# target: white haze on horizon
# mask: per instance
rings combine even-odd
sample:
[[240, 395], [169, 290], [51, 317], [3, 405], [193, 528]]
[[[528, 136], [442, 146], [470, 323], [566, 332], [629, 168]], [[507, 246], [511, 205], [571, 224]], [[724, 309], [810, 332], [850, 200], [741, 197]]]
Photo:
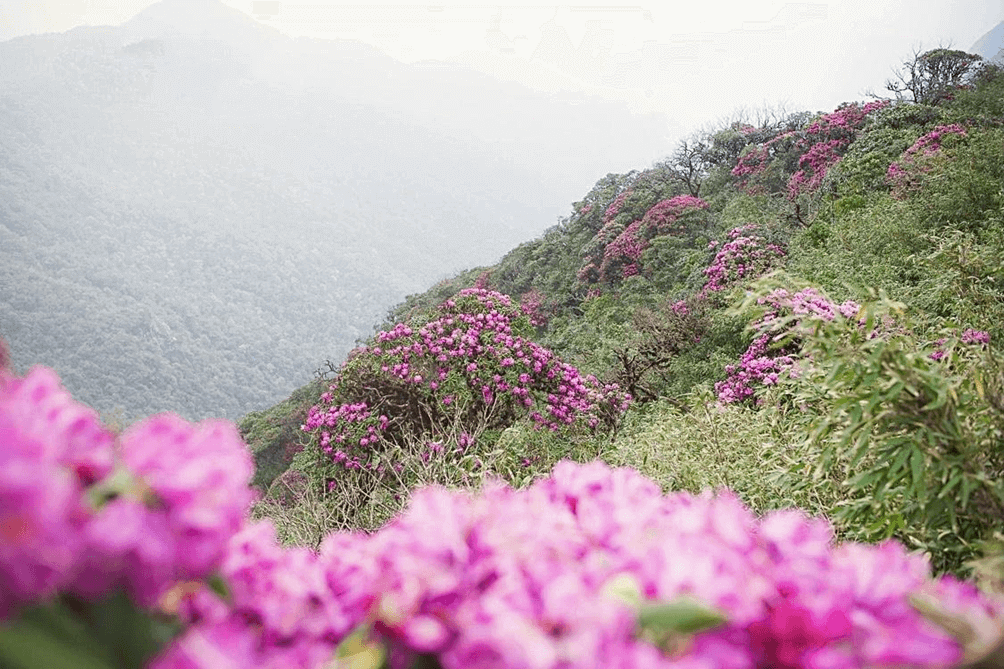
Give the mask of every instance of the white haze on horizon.
[[[916, 49], [948, 44], [964, 50], [1004, 18], [1004, 0], [836, 0], [829, 2], [788, 3], [764, 0], [712, 0], [680, 6], [672, 3], [581, 5], [430, 5], [415, 2], [373, 6], [317, 0], [289, 1], [221, 0], [289, 36], [360, 40], [404, 62], [444, 60], [546, 92], [589, 95], [624, 103], [634, 112], [664, 114], [667, 138], [676, 139], [742, 111], [777, 107], [792, 111], [829, 111], [843, 101], [864, 99], [869, 91], [881, 93], [895, 66]], [[78, 25], [120, 25], [154, 1], [150, 0], [0, 0], [0, 41], [31, 33], [66, 31]]]

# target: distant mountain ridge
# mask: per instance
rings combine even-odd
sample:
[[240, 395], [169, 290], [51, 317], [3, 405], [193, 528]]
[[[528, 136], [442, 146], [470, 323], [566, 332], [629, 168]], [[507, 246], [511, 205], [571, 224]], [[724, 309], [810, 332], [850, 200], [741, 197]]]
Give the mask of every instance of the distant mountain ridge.
[[974, 43], [968, 52], [980, 55], [983, 59], [992, 60], [1004, 65], [1004, 20], [995, 26]]
[[75, 396], [105, 412], [119, 406], [128, 417], [172, 409], [190, 418], [238, 416], [286, 396], [327, 358], [339, 359], [402, 297], [466, 267], [492, 262], [509, 248], [542, 232], [591, 183], [617, 165], [639, 165], [660, 154], [661, 124], [612, 105], [563, 101], [455, 68], [409, 67], [358, 43], [291, 39], [214, 0], [163, 0], [119, 27], [92, 27], [0, 42], [0, 335], [10, 341], [14, 363], [20, 370], [39, 362], [56, 368]]

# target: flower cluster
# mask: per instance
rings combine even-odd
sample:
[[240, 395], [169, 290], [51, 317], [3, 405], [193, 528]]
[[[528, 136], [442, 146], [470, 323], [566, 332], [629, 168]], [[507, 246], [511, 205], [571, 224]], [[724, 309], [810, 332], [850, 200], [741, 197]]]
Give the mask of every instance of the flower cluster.
[[962, 333], [961, 342], [968, 345], [979, 344], [989, 344], [990, 339], [989, 332], [973, 329], [967, 329]]
[[[344, 611], [369, 627], [393, 666], [406, 667], [423, 657], [433, 657], [446, 669], [457, 667], [744, 667], [793, 667], [945, 666], [961, 659], [958, 643], [910, 606], [910, 595], [923, 592], [946, 611], [964, 613], [992, 629], [1002, 610], [982, 598], [972, 586], [947, 578], [932, 582], [925, 557], [908, 554], [899, 543], [834, 545], [829, 523], [794, 511], [775, 511], [758, 520], [732, 493], [662, 495], [659, 486], [630, 469], [612, 469], [599, 462], [583, 465], [562, 461], [549, 477], [520, 492], [499, 485], [475, 495], [436, 488], [418, 490], [404, 514], [374, 535], [332, 535], [323, 543], [319, 559]], [[668, 629], [643, 622], [646, 609], [689, 602], [706, 610], [712, 619], [702, 631]]]
[[695, 210], [705, 209], [710, 205], [701, 198], [689, 195], [681, 195], [658, 202], [646, 212], [641, 221], [643, 228], [647, 230], [650, 238], [658, 235], [679, 233], [684, 231], [678, 225], [679, 218], [685, 213]]
[[534, 288], [522, 294], [520, 300], [520, 306], [522, 310], [527, 316], [534, 327], [545, 327], [549, 319], [544, 310], [545, 303], [546, 299], [544, 294], [536, 288]]
[[[990, 339], [990, 335], [985, 331], [969, 328], [962, 333], [958, 341], [965, 345], [977, 345], [981, 347], [989, 344]], [[949, 342], [948, 338], [941, 338], [934, 342], [934, 349], [929, 357], [933, 360], [938, 361], [946, 358], [948, 352], [944, 346]]]
[[609, 221], [594, 237], [597, 257], [591, 257], [578, 274], [579, 281], [585, 283], [597, 281], [611, 282], [641, 273], [642, 255], [654, 237], [669, 234], [677, 234], [685, 230], [680, 223], [681, 217], [688, 212], [707, 208], [708, 204], [700, 198], [688, 195], [680, 195], [656, 203], [640, 219], [633, 221], [623, 228], [615, 222]]
[[21, 380], [0, 372], [0, 618], [8, 617], [21, 604], [48, 598], [62, 590], [91, 601], [122, 588], [140, 605], [153, 606], [175, 582], [201, 579], [213, 571], [221, 561], [228, 540], [240, 527], [252, 495], [248, 485], [253, 470], [250, 456], [232, 423], [209, 420], [194, 426], [171, 414], [159, 415], [135, 424], [116, 440], [91, 409], [73, 401], [51, 369], [35, 367]]
[[856, 103], [843, 105], [831, 113], [822, 115], [806, 128], [806, 134], [824, 137], [832, 137], [844, 133], [848, 139], [852, 138], [862, 126], [869, 115], [883, 109], [892, 103], [887, 100], [878, 100], [860, 106]]
[[409, 438], [425, 436], [437, 440], [454, 433], [462, 426], [480, 422], [483, 429], [505, 426], [525, 415], [538, 426], [555, 430], [577, 425], [592, 429], [616, 419], [609, 407], [622, 405], [627, 399], [615, 386], [602, 386], [593, 376], [581, 376], [577, 370], [523, 335], [530, 328], [527, 316], [507, 295], [471, 287], [441, 305], [435, 319], [416, 327], [401, 322], [391, 330], [377, 333], [375, 345], [357, 350], [317, 405], [311, 408], [302, 429], [316, 435], [317, 445], [333, 463], [352, 469], [372, 468], [372, 459], [392, 444], [405, 445]]
[[714, 388], [720, 402], [727, 403], [742, 402], [753, 398], [758, 385], [769, 386], [777, 383], [783, 373], [792, 374], [800, 347], [796, 337], [779, 344], [781, 340], [789, 331], [779, 331], [777, 326], [781, 315], [807, 316], [832, 321], [838, 317], [856, 318], [861, 306], [850, 300], [838, 305], [830, 301], [814, 289], [806, 288], [793, 294], [784, 289], [778, 289], [758, 299], [758, 304], [767, 306], [768, 310], [756, 325], [758, 334], [740, 359], [739, 364], [726, 366], [727, 380], [716, 383]]
[[799, 194], [814, 191], [820, 187], [828, 169], [837, 163], [841, 157], [841, 151], [847, 144], [847, 140], [835, 139], [816, 143], [799, 158], [799, 170], [793, 174], [788, 183], [788, 197], [792, 200], [796, 199]]
[[479, 289], [488, 290], [491, 282], [492, 270], [489, 269], [481, 272], [475, 280], [474, 287]]
[[769, 140], [762, 145], [749, 147], [740, 157], [736, 165], [731, 172], [733, 176], [741, 178], [748, 178], [764, 172], [774, 155], [774, 147], [783, 141], [794, 136], [794, 132], [787, 132], [779, 135]]
[[604, 226], [608, 225], [620, 212], [626, 200], [631, 194], [631, 189], [627, 189], [616, 196], [615, 197], [608, 206], [604, 213], [603, 220]]
[[236, 669], [305, 669], [329, 667], [338, 644], [360, 621], [357, 608], [350, 607], [338, 588], [333, 588], [330, 578], [317, 554], [305, 548], [283, 548], [277, 543], [274, 525], [267, 521], [247, 525], [231, 539], [219, 571], [229, 595], [224, 601], [204, 585], [180, 590], [173, 605], [186, 628], [150, 665], [150, 669], [207, 669], [211, 667], [232, 667]]
[[708, 278], [701, 294], [723, 290], [730, 287], [739, 281], [754, 278], [765, 273], [787, 254], [778, 245], [765, 243], [765, 240], [754, 232], [759, 227], [755, 224], [748, 224], [732, 229], [728, 234], [728, 241], [720, 245], [715, 241], [709, 244], [709, 249], [718, 249], [712, 262], [703, 272]]
[[[536, 669], [687, 667], [944, 667], [963, 659], [961, 644], [921, 609], [965, 620], [974, 632], [973, 646], [989, 646], [1000, 629], [1002, 607], [951, 576], [932, 580], [926, 559], [895, 543], [835, 545], [830, 524], [789, 509], [757, 518], [731, 492], [663, 495], [658, 485], [630, 469], [563, 461], [545, 478], [520, 491], [495, 483], [476, 493], [431, 486], [416, 490], [406, 511], [376, 533], [329, 533], [317, 551], [279, 546], [271, 522], [248, 523], [250, 457], [231, 425], [214, 420], [193, 426], [172, 416], [153, 417], [122, 435], [117, 462], [113, 437], [88, 409], [69, 399], [52, 370], [36, 368], [23, 380], [4, 375], [0, 384], [0, 585], [3, 616], [80, 587], [125, 587], [135, 604], [175, 623], [178, 631], [167, 641], [140, 627], [128, 630], [156, 649], [150, 669], [315, 669], [354, 666], [522, 667]], [[78, 642], [75, 635], [62, 635], [64, 649]]]
[[613, 278], [611, 270], [616, 264], [622, 268], [622, 279], [638, 273], [642, 253], [647, 243], [643, 236], [642, 221], [638, 220], [631, 223], [612, 241], [604, 248], [603, 259], [600, 269], [600, 280], [609, 282]]
[[925, 159], [938, 153], [945, 138], [951, 135], [966, 137], [967, 133], [964, 127], [958, 124], [938, 126], [919, 138], [902, 154], [898, 160], [890, 164], [886, 174], [886, 181], [892, 188], [893, 196], [899, 198], [905, 197], [905, 194], [916, 186], [915, 176], [918, 171], [922, 172], [926, 170]]
[[818, 190], [829, 169], [839, 162], [847, 146], [851, 143], [869, 115], [889, 105], [889, 101], [875, 101], [861, 106], [854, 104], [846, 105], [831, 113], [822, 116], [807, 127], [798, 147], [804, 151], [798, 160], [799, 169], [790, 178], [788, 184], [788, 199], [795, 200], [799, 194]]

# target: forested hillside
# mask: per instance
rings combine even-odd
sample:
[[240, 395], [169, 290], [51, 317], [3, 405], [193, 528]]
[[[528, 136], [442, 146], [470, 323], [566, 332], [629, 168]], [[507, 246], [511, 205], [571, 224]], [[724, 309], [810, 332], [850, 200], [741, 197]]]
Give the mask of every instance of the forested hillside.
[[520, 486], [548, 473], [561, 457], [634, 466], [669, 490], [729, 487], [758, 512], [794, 505], [833, 518], [842, 537], [873, 541], [891, 536], [928, 553], [937, 569], [959, 571], [992, 537], [1004, 507], [1001, 450], [1004, 437], [1004, 263], [1004, 72], [964, 52], [940, 49], [917, 55], [911, 72], [890, 82], [890, 98], [848, 103], [826, 113], [760, 114], [690, 136], [668, 158], [649, 168], [605, 177], [573, 205], [572, 215], [492, 265], [471, 269], [409, 298], [389, 314], [380, 334], [285, 403], [244, 417], [240, 427], [257, 456], [256, 484], [271, 491], [262, 511], [278, 519], [287, 539], [311, 544], [332, 527], [373, 527], [397, 511], [411, 486], [430, 481], [467, 486], [494, 475]]
[[[18, 369], [44, 363], [57, 369], [73, 393], [104, 412], [120, 409], [127, 420], [165, 409], [190, 417], [235, 417], [281, 398], [309, 378], [325, 359], [340, 359], [388, 308], [406, 295], [472, 264], [490, 262], [552, 223], [579, 189], [605, 170], [611, 155], [636, 161], [660, 135], [657, 124], [606, 104], [570, 104], [458, 70], [404, 66], [362, 44], [288, 38], [215, 1], [164, 0], [122, 26], [20, 38], [0, 44], [0, 333], [10, 342]], [[619, 128], [583, 152], [578, 141], [598, 128]], [[540, 137], [523, 127], [531, 117]]]

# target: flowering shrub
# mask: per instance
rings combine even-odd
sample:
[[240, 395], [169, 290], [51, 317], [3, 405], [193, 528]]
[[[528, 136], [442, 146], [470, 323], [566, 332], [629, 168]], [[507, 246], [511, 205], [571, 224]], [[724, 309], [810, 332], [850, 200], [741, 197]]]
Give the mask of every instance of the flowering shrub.
[[403, 323], [376, 335], [374, 345], [355, 350], [319, 403], [310, 410], [303, 427], [324, 459], [340, 469], [381, 471], [398, 463], [386, 459], [394, 447], [410, 448], [414, 441], [449, 441], [457, 447], [450, 452], [461, 456], [485, 430], [506, 427], [522, 417], [550, 430], [614, 426], [629, 400], [615, 385], [602, 385], [592, 376], [582, 377], [575, 368], [559, 360], [552, 352], [527, 339], [531, 321], [524, 310], [514, 305], [507, 295], [471, 287], [441, 305], [431, 321], [414, 326]]
[[520, 307], [527, 316], [531, 324], [535, 327], [546, 327], [548, 321], [548, 317], [544, 311], [546, 296], [541, 292], [535, 288], [522, 294], [520, 301]]
[[604, 212], [603, 221], [603, 225], [605, 226], [611, 223], [617, 216], [623, 207], [625, 202], [633, 191], [629, 188], [618, 194], [610, 203]]
[[481, 272], [475, 280], [473, 288], [484, 290], [489, 290], [492, 276], [492, 270], [486, 270]]
[[[978, 543], [991, 537], [1004, 510], [1004, 484], [999, 474], [1004, 466], [999, 439], [1004, 429], [1003, 362], [983, 331], [947, 329], [933, 347], [917, 340], [902, 305], [881, 301], [863, 306], [856, 319], [808, 317], [799, 334], [803, 358], [812, 362], [800, 368], [800, 382], [790, 388], [794, 405], [805, 407], [806, 452], [796, 465], [796, 480], [825, 495], [827, 488], [840, 490], [843, 500], [832, 516], [841, 525], [845, 536], [871, 541], [895, 536], [914, 549], [929, 551], [938, 570], [962, 571], [964, 564], [975, 556]], [[887, 325], [893, 313], [897, 314], [893, 327]]]
[[732, 175], [743, 180], [744, 185], [748, 183], [748, 179], [764, 172], [771, 161], [780, 149], [786, 146], [786, 140], [790, 140], [797, 135], [793, 130], [776, 135], [760, 145], [753, 145], [746, 149], [739, 159], [736, 166], [731, 171]]
[[610, 283], [641, 273], [642, 268], [642, 255], [654, 237], [670, 234], [679, 234], [687, 230], [680, 219], [687, 213], [707, 208], [708, 204], [699, 198], [686, 194], [659, 201], [648, 209], [642, 217], [623, 226], [611, 218], [593, 239], [594, 250], [578, 274], [579, 281], [585, 283], [598, 281]]
[[788, 184], [788, 198], [795, 201], [799, 194], [818, 190], [829, 169], [839, 161], [847, 148], [855, 138], [869, 115], [888, 106], [889, 101], [874, 101], [861, 106], [854, 104], [844, 105], [832, 113], [824, 115], [808, 126], [798, 146], [803, 152], [798, 161], [798, 170], [790, 178]]
[[783, 132], [761, 143], [748, 147], [732, 170], [732, 175], [740, 179], [743, 187], [749, 192], [762, 187], [769, 166], [781, 162], [780, 170], [786, 173], [794, 169], [787, 181], [787, 192], [789, 199], [795, 200], [800, 194], [815, 191], [820, 187], [828, 170], [839, 161], [864, 124], [869, 115], [890, 105], [888, 101], [876, 101], [862, 105], [855, 103], [844, 105], [831, 113], [822, 115], [802, 129]]
[[967, 136], [966, 130], [958, 124], [938, 126], [933, 130], [922, 136], [902, 154], [898, 160], [890, 164], [886, 176], [886, 181], [892, 188], [893, 196], [902, 199], [908, 192], [916, 187], [918, 174], [930, 169], [928, 158], [932, 157], [940, 151], [942, 144], [946, 137], [953, 135], [961, 137]]
[[[251, 459], [232, 426], [216, 420], [192, 425], [171, 415], [157, 416], [135, 425], [116, 443], [90, 410], [72, 401], [51, 371], [36, 367], [25, 379], [0, 378], [0, 521], [0, 577], [4, 622], [0, 626], [0, 663], [35, 669], [51, 666], [254, 669], [393, 667], [558, 667], [634, 666], [797, 667], [946, 666], [991, 646], [999, 632], [1002, 607], [953, 577], [931, 580], [924, 557], [907, 554], [899, 544], [834, 546], [830, 526], [795, 511], [778, 511], [758, 519], [731, 493], [663, 496], [660, 487], [632, 470], [561, 462], [548, 477], [521, 491], [495, 484], [476, 494], [431, 487], [416, 491], [407, 512], [375, 534], [345, 532], [328, 535], [319, 552], [278, 546], [271, 522], [247, 523]], [[971, 631], [966, 646], [931, 620], [963, 619]]]
[[794, 201], [800, 193], [815, 191], [820, 187], [828, 169], [837, 163], [840, 159], [840, 150], [845, 147], [848, 142], [841, 140], [831, 140], [813, 144], [799, 159], [798, 164], [800, 169], [792, 175], [788, 183], [788, 198]]
[[989, 344], [990, 338], [989, 334], [985, 331], [978, 330], [969, 328], [962, 333], [960, 340], [963, 344], [971, 345], [976, 344], [980, 344], [985, 345]]
[[720, 246], [716, 240], [709, 243], [709, 249], [718, 249], [712, 262], [703, 272], [708, 278], [701, 294], [720, 291], [730, 287], [739, 281], [754, 278], [765, 273], [787, 254], [782, 248], [774, 244], [766, 243], [762, 237], [753, 232], [759, 228], [756, 224], [749, 224], [732, 229], [728, 234], [728, 240]]
[[[791, 336], [791, 330], [781, 315], [798, 317], [809, 316], [829, 321], [838, 317], [855, 318], [860, 308], [857, 303], [849, 300], [838, 305], [830, 301], [813, 288], [807, 288], [792, 294], [786, 289], [780, 288], [756, 300], [758, 305], [766, 305], [767, 311], [754, 326], [757, 332], [753, 341], [741, 357], [739, 364], [726, 366], [727, 380], [716, 383], [714, 388], [720, 402], [727, 403], [741, 402], [754, 398], [756, 387], [775, 385], [783, 374], [793, 372], [793, 366], [798, 358], [800, 346], [798, 338]], [[784, 329], [778, 329], [778, 325], [783, 325]]]

